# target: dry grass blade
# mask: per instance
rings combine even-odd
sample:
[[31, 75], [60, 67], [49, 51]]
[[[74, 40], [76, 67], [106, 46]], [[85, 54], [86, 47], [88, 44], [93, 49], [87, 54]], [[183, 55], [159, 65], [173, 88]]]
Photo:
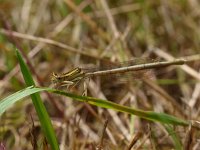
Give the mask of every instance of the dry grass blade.
[[132, 139], [131, 142], [126, 150], [131, 150], [135, 143], [141, 138], [142, 134], [142, 132], [137, 132]]
[[195, 130], [196, 129], [192, 128], [191, 124], [188, 128], [184, 143], [184, 150], [192, 150], [194, 145], [194, 140]]
[[104, 126], [102, 132], [101, 138], [99, 143], [97, 147], [95, 148], [98, 150], [103, 150], [104, 148], [103, 149], [104, 145], [103, 147], [103, 141], [105, 136], [106, 130], [106, 128], [108, 124], [108, 120], [106, 120], [104, 124]]
[[80, 11], [74, 3], [73, 1], [69, 0], [65, 0], [65, 1], [69, 7], [79, 15], [91, 28], [94, 32], [98, 33], [101, 38], [102, 36], [102, 40], [103, 38], [107, 43], [109, 40], [109, 39], [106, 33], [107, 32], [105, 32], [99, 27], [97, 25], [89, 16]]

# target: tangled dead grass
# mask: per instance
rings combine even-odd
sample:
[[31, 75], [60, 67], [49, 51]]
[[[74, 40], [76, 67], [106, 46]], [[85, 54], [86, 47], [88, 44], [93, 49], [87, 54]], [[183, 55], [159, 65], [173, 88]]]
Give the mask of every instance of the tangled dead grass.
[[[39, 86], [51, 86], [50, 77], [53, 72], [65, 72], [77, 66], [89, 67], [94, 65], [109, 64], [128, 60], [136, 57], [168, 60], [183, 57], [190, 61], [186, 65], [178, 67], [171, 67], [152, 70], [151, 77], [146, 76], [135, 80], [128, 78], [128, 82], [120, 82], [118, 75], [114, 77], [107, 76], [103, 78], [91, 78], [87, 84], [87, 95], [105, 99], [121, 104], [145, 110], [152, 110], [158, 112], [164, 112], [185, 119], [199, 120], [200, 80], [199, 68], [200, 64], [200, 42], [199, 33], [200, 5], [198, 1], [138, 1], [132, 2], [128, 0], [110, 1], [103, 0], [95, 1], [88, 0], [76, 2], [69, 0], [59, 0], [55, 1], [41, 0], [8, 1], [4, 0], [0, 5], [1, 17], [0, 40], [0, 87], [1, 98], [6, 96], [24, 87], [23, 80], [21, 76], [13, 50], [17, 46], [23, 53], [30, 68]], [[51, 117], [61, 149], [132, 149], [169, 149], [178, 148], [178, 143], [162, 125], [144, 120], [133, 116], [91, 106], [85, 103], [78, 103], [66, 98], [43, 94], [42, 98]], [[26, 100], [18, 103], [1, 116], [0, 127], [0, 140], [7, 149], [32, 149], [49, 147], [42, 134], [36, 113], [30, 100]], [[199, 144], [197, 131], [191, 128], [175, 127], [174, 131], [178, 135], [178, 139], [184, 149], [196, 149]], [[72, 88], [71, 92], [82, 94], [83, 90], [82, 84]]]

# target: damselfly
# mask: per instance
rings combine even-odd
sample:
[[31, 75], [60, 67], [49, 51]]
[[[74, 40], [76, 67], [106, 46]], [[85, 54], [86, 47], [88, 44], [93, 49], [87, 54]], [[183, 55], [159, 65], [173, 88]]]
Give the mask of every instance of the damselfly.
[[122, 67], [111, 69], [97, 71], [91, 72], [84, 72], [84, 70], [78, 67], [66, 73], [60, 75], [53, 73], [51, 81], [58, 86], [68, 86], [77, 84], [80, 81], [85, 78], [91, 77], [94, 76], [101, 76], [111, 74], [119, 74], [128, 72], [133, 71], [138, 71], [148, 69], [160, 68], [169, 66], [174, 65], [182, 65], [187, 61], [183, 59], [175, 59], [177, 60], [170, 61], [166, 61], [147, 63], [139, 64], [130, 66]]

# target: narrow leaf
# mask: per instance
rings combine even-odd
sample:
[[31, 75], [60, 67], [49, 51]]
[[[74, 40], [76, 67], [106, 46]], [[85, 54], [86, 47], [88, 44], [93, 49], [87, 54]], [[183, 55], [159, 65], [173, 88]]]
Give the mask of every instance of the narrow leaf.
[[[31, 94], [31, 98], [35, 108], [41, 124], [41, 127], [49, 143], [54, 150], [58, 150], [59, 148], [53, 127], [49, 116], [44, 105], [43, 104], [40, 95], [37, 93], [33, 94]], [[17, 49], [16, 51], [17, 57], [20, 65], [21, 71], [23, 75], [25, 82], [27, 86], [35, 85], [35, 84], [32, 77], [31, 73], [28, 68], [21, 55], [19, 51]]]

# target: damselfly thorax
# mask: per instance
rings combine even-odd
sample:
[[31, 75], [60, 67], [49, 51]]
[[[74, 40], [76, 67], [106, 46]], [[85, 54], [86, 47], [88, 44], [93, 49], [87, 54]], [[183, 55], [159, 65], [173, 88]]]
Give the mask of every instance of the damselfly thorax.
[[55, 84], [56, 87], [63, 86], [68, 86], [76, 84], [78, 82], [85, 77], [85, 73], [81, 70], [83, 69], [76, 67], [78, 68], [75, 68], [71, 70], [66, 73], [60, 74], [60, 75], [53, 72], [51, 79], [52, 83]]

